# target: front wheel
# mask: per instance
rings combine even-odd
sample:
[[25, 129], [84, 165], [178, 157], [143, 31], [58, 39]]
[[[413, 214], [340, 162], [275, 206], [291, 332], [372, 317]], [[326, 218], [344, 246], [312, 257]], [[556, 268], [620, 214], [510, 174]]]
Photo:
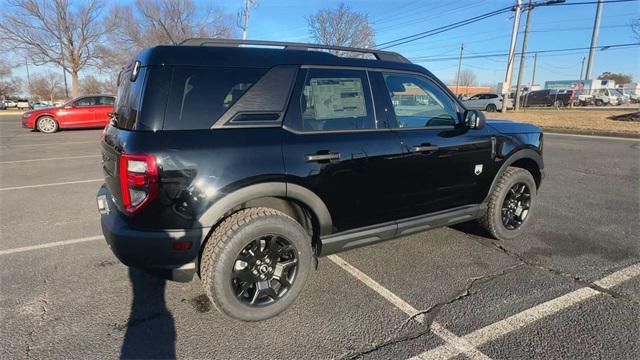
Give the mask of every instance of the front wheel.
[[302, 290], [312, 268], [313, 258], [310, 236], [300, 224], [286, 214], [270, 208], [250, 208], [234, 213], [221, 223], [211, 236], [203, 250], [200, 267], [200, 273], [205, 293], [217, 309], [224, 314], [238, 320], [247, 321], [259, 321], [274, 317], [292, 304]]
[[59, 127], [57, 122], [54, 118], [47, 116], [46, 116], [39, 118], [37, 121], [36, 126], [39, 131], [43, 133], [53, 133], [57, 131], [58, 131]]
[[602, 100], [598, 99], [596, 100], [595, 101], [595, 106], [601, 107], [599, 106], [604, 106], [604, 102]]
[[536, 184], [531, 173], [524, 169], [513, 167], [509, 167], [502, 175], [490, 196], [486, 212], [480, 220], [480, 224], [495, 238], [499, 240], [510, 240], [520, 235], [528, 223], [535, 204], [537, 193]]

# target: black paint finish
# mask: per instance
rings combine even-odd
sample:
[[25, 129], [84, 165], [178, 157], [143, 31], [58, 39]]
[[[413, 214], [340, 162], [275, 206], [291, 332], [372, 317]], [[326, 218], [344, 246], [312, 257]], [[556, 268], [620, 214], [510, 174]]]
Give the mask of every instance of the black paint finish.
[[[102, 223], [114, 249], [131, 254], [127, 249], [141, 248], [134, 244], [123, 244], [124, 240], [135, 243], [135, 231], [143, 232], [146, 240], [153, 229], [166, 237], [163, 231], [200, 229], [201, 241], [178, 262], [196, 261], [199, 248], [209, 232], [223, 216], [257, 199], [273, 198], [286, 200], [310, 214], [315, 233], [320, 239], [335, 235], [349, 243], [349, 234], [363, 235], [362, 231], [387, 223], [384, 239], [402, 224], [402, 231], [394, 231], [392, 237], [435, 226], [474, 218], [478, 212], [463, 210], [463, 219], [454, 209], [474, 209], [481, 206], [499, 174], [510, 164], [523, 159], [542, 172], [542, 134], [540, 129], [532, 125], [503, 121], [489, 121], [478, 130], [461, 124], [464, 108], [432, 74], [417, 65], [393, 62], [338, 58], [332, 55], [310, 51], [181, 47], [185, 56], [177, 57], [172, 47], [159, 47], [141, 54], [138, 58], [144, 66], [153, 67], [146, 77], [146, 84], [157, 84], [157, 90], [146, 87], [138, 116], [139, 125], [127, 130], [112, 123], [105, 131], [103, 142], [104, 193], [113, 201], [120, 229], [108, 229], [110, 222]], [[299, 68], [297, 79], [291, 77], [281, 86], [287, 89], [283, 122], [258, 126], [250, 121], [245, 127], [233, 121], [233, 126], [218, 125], [203, 112], [203, 128], [190, 130], [164, 130], [160, 124], [167, 122], [159, 99], [166, 99], [173, 66], [202, 66], [201, 61], [207, 58], [216, 59], [215, 66], [241, 66], [267, 68], [282, 65]], [[325, 69], [333, 67], [361, 68], [368, 114], [374, 117], [375, 128], [331, 131], [306, 131], [298, 125], [301, 120], [301, 95], [307, 69], [316, 65]], [[459, 115], [453, 125], [418, 128], [398, 128], [388, 90], [380, 73], [372, 67], [424, 77], [444, 91]], [[118, 158], [121, 153], [155, 155], [159, 170], [158, 197], [136, 215], [122, 215]], [[126, 228], [126, 239], [117, 236], [122, 227]], [[438, 222], [409, 220], [424, 217]], [[251, 99], [242, 98], [238, 104], [250, 103]], [[331, 252], [341, 248], [336, 244]]]

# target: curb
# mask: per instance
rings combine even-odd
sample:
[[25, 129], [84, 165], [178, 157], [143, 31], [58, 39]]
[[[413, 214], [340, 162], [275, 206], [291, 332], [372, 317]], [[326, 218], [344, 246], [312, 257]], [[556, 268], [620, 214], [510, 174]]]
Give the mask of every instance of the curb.
[[546, 127], [542, 127], [544, 132], [564, 134], [577, 135], [601, 136], [604, 137], [615, 137], [635, 139], [640, 139], [640, 133], [634, 133], [622, 132], [599, 130], [592, 130], [570, 129], [566, 128]]

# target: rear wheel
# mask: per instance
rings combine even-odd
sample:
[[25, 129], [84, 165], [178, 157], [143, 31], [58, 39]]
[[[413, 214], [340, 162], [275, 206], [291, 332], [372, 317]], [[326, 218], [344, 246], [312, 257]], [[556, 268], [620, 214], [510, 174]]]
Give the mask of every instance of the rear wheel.
[[43, 133], [53, 133], [57, 131], [58, 131], [59, 127], [57, 122], [54, 118], [47, 116], [45, 116], [38, 119], [37, 122], [36, 126], [39, 131]]
[[202, 281], [205, 292], [216, 308], [223, 313], [233, 318], [244, 321], [258, 321], [270, 318], [285, 310], [297, 297], [303, 288], [311, 269], [313, 257], [310, 236], [298, 222], [281, 212], [268, 208], [250, 208], [235, 213], [222, 222], [214, 232], [203, 250], [200, 268]]
[[598, 99], [596, 99], [595, 102], [595, 106], [599, 106], [599, 107], [604, 105], [604, 102], [602, 100]]
[[497, 110], [497, 108], [495, 104], [488, 104], [486, 108], [486, 111], [489, 112], [496, 112]]
[[520, 235], [529, 221], [536, 199], [537, 193], [536, 185], [532, 175], [526, 170], [521, 168], [509, 167], [502, 175], [490, 196], [486, 212], [480, 220], [480, 224], [494, 237], [500, 240], [510, 240]]

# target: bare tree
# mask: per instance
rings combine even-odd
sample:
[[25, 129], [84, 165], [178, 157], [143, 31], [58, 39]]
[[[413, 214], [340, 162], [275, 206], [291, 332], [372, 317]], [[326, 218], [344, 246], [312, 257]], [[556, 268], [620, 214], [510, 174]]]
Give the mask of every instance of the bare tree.
[[18, 78], [11, 76], [13, 67], [13, 64], [4, 56], [0, 55], [0, 100], [5, 98], [10, 97], [16, 96], [18, 92], [22, 89], [22, 80]]
[[118, 72], [129, 63], [136, 54], [143, 48], [147, 48], [165, 44], [177, 44], [189, 38], [197, 37], [218, 38], [226, 38], [234, 35], [234, 28], [233, 17], [218, 8], [198, 4], [192, 0], [174, 0], [170, 1], [154, 0], [137, 0], [132, 4], [113, 6], [110, 14], [105, 20], [110, 28], [114, 29], [108, 36], [109, 46], [98, 46], [98, 56], [100, 60], [100, 69], [107, 72], [113, 83], [116, 82]]
[[307, 17], [307, 21], [309, 29], [309, 33], [316, 42], [326, 45], [366, 48], [371, 48], [375, 46], [375, 37], [373, 29], [366, 14], [360, 13], [353, 10], [347, 5], [340, 3], [338, 7], [334, 9], [326, 9], [320, 10], [312, 16]]
[[100, 80], [96, 78], [96, 77], [92, 75], [88, 75], [83, 78], [81, 82], [81, 94], [85, 95], [90, 94], [95, 94], [114, 93], [114, 90], [110, 81], [106, 80]]
[[48, 100], [52, 103], [57, 99], [64, 97], [64, 90], [62, 77], [58, 74], [51, 71], [44, 72], [46, 73], [33, 75], [30, 84], [29, 92], [39, 98], [39, 100]]
[[105, 35], [110, 29], [101, 19], [104, 4], [99, 0], [88, 0], [81, 4], [76, 4], [69, 0], [7, 0], [0, 18], [0, 41], [8, 47], [25, 51], [34, 63], [39, 64], [49, 63], [59, 65], [67, 72], [71, 74], [72, 84], [72, 95], [77, 97], [79, 72], [94, 63], [96, 45], [101, 42]]
[[468, 69], [464, 69], [460, 71], [459, 78], [457, 82], [458, 85], [462, 87], [466, 87], [473, 86], [476, 84], [476, 76], [474, 72]]

